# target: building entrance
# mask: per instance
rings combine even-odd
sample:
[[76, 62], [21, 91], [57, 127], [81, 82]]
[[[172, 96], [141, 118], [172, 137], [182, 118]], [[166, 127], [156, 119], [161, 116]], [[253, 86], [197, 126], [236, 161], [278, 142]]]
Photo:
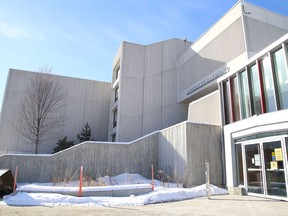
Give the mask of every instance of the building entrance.
[[288, 179], [287, 172], [288, 167], [287, 166], [287, 138], [283, 137], [277, 137], [279, 138], [256, 140], [242, 143], [243, 163], [244, 185], [248, 192], [248, 193], [263, 195], [269, 197], [287, 198]]

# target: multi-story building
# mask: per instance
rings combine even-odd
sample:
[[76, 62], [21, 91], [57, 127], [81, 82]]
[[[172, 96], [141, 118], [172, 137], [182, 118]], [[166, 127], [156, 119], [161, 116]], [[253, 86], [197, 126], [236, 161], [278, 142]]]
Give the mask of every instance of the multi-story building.
[[[111, 84], [60, 77], [71, 99], [65, 106], [65, 115], [75, 115], [74, 124], [68, 124], [63, 130], [67, 135], [71, 125], [74, 133], [87, 121], [91, 119], [97, 131], [102, 131], [96, 140], [111, 141], [121, 145], [125, 142], [132, 141], [154, 132], [173, 126], [177, 127], [173, 133], [173, 127], [162, 133], [162, 137], [155, 139], [158, 144], [158, 164], [168, 167], [173, 165], [173, 160], [168, 161], [163, 152], [176, 152], [175, 157], [181, 159], [175, 167], [184, 170], [187, 166], [192, 173], [197, 169], [197, 160], [188, 157], [192, 155], [199, 159], [205, 157], [205, 151], [199, 151], [202, 136], [203, 140], [212, 135], [208, 133], [197, 134], [197, 144], [191, 130], [197, 129], [197, 124], [217, 126], [212, 132], [219, 135], [219, 147], [209, 153], [212, 159], [223, 162], [223, 184], [232, 192], [241, 191], [273, 197], [287, 199], [288, 175], [288, 119], [287, 115], [288, 101], [288, 53], [288, 18], [240, 0], [221, 18], [193, 43], [186, 40], [173, 39], [148, 45], [142, 45], [124, 42], [120, 45], [113, 62], [113, 76]], [[9, 133], [6, 127], [9, 123], [9, 111], [20, 104], [12, 99], [16, 95], [20, 100], [23, 87], [16, 84], [26, 79], [22, 72], [11, 70], [8, 78], [5, 96], [3, 100], [0, 133], [1, 140], [6, 136], [5, 141], [0, 143], [0, 152], [27, 152], [32, 151], [24, 145], [17, 144], [21, 141]], [[184, 121], [193, 126], [174, 126]], [[42, 152], [50, 153], [51, 146]], [[185, 137], [181, 139], [182, 130], [185, 130]], [[76, 90], [81, 89], [81, 96]], [[140, 140], [145, 144], [145, 137]], [[81, 104], [76, 102], [81, 99]]]

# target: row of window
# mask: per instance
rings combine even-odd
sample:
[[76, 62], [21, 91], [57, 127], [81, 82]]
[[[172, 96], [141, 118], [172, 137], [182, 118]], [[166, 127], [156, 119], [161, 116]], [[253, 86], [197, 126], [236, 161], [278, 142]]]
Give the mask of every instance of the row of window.
[[[117, 121], [118, 111], [117, 105], [116, 108], [112, 111], [113, 117], [113, 127], [114, 129], [117, 125]], [[114, 89], [114, 102], [116, 103], [118, 101], [119, 89], [119, 84], [117, 84], [117, 85]], [[115, 68], [114, 71], [115, 75], [115, 79], [114, 82], [116, 82], [117, 81], [119, 77], [120, 69], [119, 62], [118, 64]], [[113, 133], [111, 136], [111, 141], [114, 142], [116, 141], [116, 133]]]
[[264, 113], [271, 112], [288, 108], [288, 79], [287, 58], [288, 44], [282, 43], [277, 49], [269, 52], [251, 64], [239, 71], [237, 73], [220, 83], [222, 91], [224, 106], [224, 112], [225, 124], [227, 124], [256, 115]]

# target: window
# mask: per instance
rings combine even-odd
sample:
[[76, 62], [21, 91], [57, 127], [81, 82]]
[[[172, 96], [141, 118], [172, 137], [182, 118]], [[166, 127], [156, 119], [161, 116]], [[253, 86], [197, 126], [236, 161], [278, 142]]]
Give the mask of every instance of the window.
[[279, 50], [275, 52], [272, 54], [273, 62], [274, 69], [276, 77], [277, 88], [279, 99], [279, 109], [287, 109], [288, 107], [288, 99], [287, 101], [288, 95], [288, 77], [286, 68], [285, 64], [285, 60], [284, 56], [283, 49], [279, 49]]
[[115, 91], [114, 93], [115, 101], [114, 99], [115, 103], [118, 99], [119, 89], [118, 85], [115, 90], [113, 91]]
[[237, 78], [236, 76], [232, 78], [231, 79], [231, 84], [232, 104], [233, 116], [232, 114], [233, 118], [233, 122], [241, 120], [240, 119], [240, 109], [239, 102], [238, 85]]
[[260, 88], [260, 82], [259, 78], [257, 65], [256, 64], [250, 67], [249, 68], [250, 78], [251, 82], [252, 98], [252, 113], [253, 115], [257, 115], [262, 113], [261, 101]]
[[116, 108], [113, 112], [113, 128], [117, 126], [117, 110]]
[[288, 44], [287, 42], [279, 44], [271, 51], [265, 53], [259, 58], [252, 61], [236, 73], [227, 78], [220, 83], [221, 89], [221, 95], [223, 100], [222, 109], [224, 123], [227, 124], [259, 114], [273, 112], [277, 110], [288, 109]]
[[260, 65], [262, 73], [263, 82], [264, 92], [265, 104], [266, 112], [271, 112], [276, 111], [276, 106], [275, 99], [274, 88], [273, 77], [271, 67], [271, 62], [269, 56], [266, 56], [264, 59], [260, 60]]
[[116, 133], [115, 133], [111, 135], [111, 138], [112, 142], [116, 142]]
[[228, 80], [223, 82], [223, 88], [224, 104], [224, 112], [225, 120], [225, 124], [228, 124], [232, 122], [232, 115], [230, 107], [231, 102], [230, 95], [229, 81]]
[[117, 80], [118, 79], [120, 70], [120, 66], [116, 69], [115, 80]]
[[239, 85], [240, 89], [241, 103], [241, 111], [242, 119], [243, 119], [247, 118], [251, 116], [250, 103], [249, 88], [248, 84], [248, 80], [247, 71], [246, 71], [239, 73], [239, 80], [240, 84]]

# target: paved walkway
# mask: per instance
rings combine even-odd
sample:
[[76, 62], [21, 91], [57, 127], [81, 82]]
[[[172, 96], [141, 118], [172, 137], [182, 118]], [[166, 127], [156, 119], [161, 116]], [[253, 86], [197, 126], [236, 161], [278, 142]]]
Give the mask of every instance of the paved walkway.
[[58, 215], [76, 216], [83, 215], [87, 216], [98, 215], [121, 215], [125, 216], [132, 215], [158, 215], [156, 216], [165, 215], [200, 215], [215, 216], [213, 215], [222, 216], [259, 216], [257, 215], [266, 216], [288, 216], [288, 202], [253, 197], [251, 196], [237, 196], [223, 195], [221, 196], [213, 196], [209, 201], [205, 198], [199, 198], [177, 202], [156, 204], [137, 207], [78, 207], [74, 206], [70, 207], [15, 207], [0, 205], [0, 216], [15, 215], [43, 216]]

